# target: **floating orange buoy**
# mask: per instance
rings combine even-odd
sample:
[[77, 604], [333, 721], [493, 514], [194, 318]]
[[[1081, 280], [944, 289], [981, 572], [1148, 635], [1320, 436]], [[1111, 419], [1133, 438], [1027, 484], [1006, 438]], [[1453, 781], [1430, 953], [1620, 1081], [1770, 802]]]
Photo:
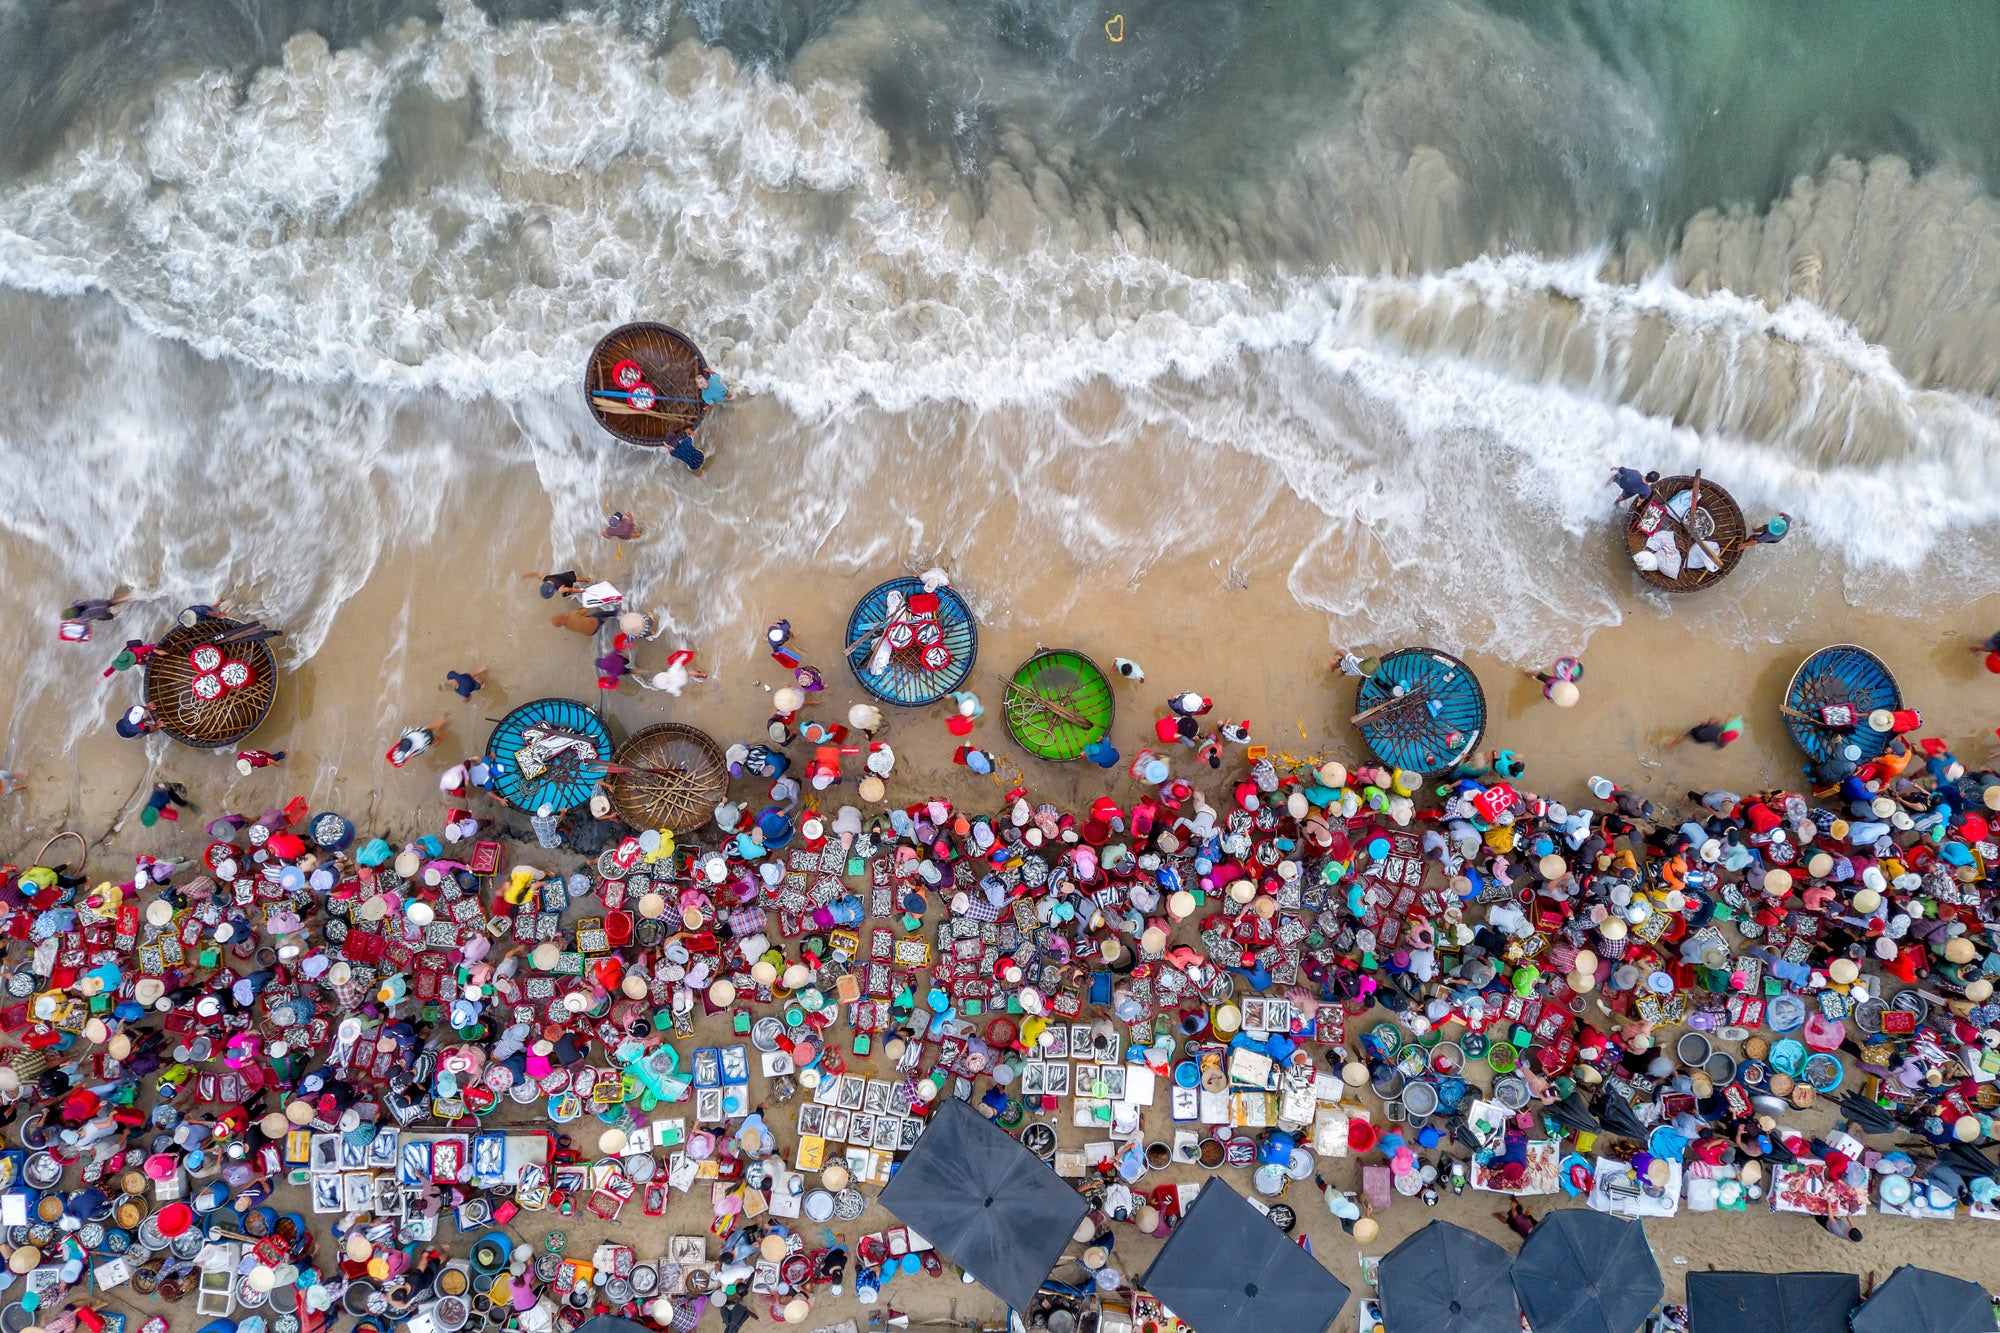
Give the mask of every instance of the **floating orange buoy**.
[[2000, 652], [1987, 653], [1984, 659], [1987, 671], [2000, 675]]

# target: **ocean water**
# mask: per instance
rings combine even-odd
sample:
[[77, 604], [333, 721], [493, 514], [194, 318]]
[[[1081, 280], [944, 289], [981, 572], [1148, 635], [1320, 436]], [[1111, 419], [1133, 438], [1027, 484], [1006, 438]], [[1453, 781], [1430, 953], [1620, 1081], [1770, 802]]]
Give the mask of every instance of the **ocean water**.
[[[1543, 0], [615, 0], [592, 6], [518, 0], [189, 0], [173, 5], [0, 0], [0, 529], [10, 567], [0, 611], [46, 622], [65, 599], [123, 584], [158, 608], [221, 595], [290, 628], [289, 660], [311, 659], [348, 600], [467, 506], [503, 525], [543, 511], [559, 558], [616, 505], [653, 524], [622, 577], [690, 638], [744, 629], [750, 585], [798, 570], [952, 562], [985, 616], [1017, 622], [1076, 608], [1021, 594], [1082, 571], [1143, 595], [1147, 570], [1189, 556], [1278, 578], [1344, 642], [1428, 641], [1525, 660], [1579, 646], [1639, 603], [1606, 533], [1611, 465], [1704, 470], [1754, 516], [1789, 510], [1799, 536], [1732, 582], [1806, 615], [1815, 597], [1930, 611], [1990, 586], [2000, 569], [2000, 139], [2000, 8], [1974, 3]], [[743, 394], [707, 430], [715, 461], [702, 480], [601, 433], [575, 391], [584, 353], [611, 326], [656, 317], [688, 330]], [[8, 682], [15, 747], [56, 700], [73, 740], [110, 696], [31, 635]], [[1783, 626], [1677, 607], [1749, 639]]]

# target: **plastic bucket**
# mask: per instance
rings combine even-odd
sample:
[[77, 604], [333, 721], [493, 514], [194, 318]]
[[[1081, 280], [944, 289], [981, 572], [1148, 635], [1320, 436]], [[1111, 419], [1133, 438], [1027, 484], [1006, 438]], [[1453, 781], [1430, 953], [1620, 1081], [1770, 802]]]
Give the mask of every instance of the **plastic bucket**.
[[176, 1201], [163, 1206], [155, 1215], [154, 1221], [162, 1236], [171, 1240], [187, 1232], [194, 1222], [194, 1211], [187, 1203]]
[[1174, 1072], [1174, 1080], [1177, 1086], [1190, 1089], [1199, 1086], [1199, 1068], [1195, 1061], [1185, 1060], [1176, 1064]]
[[374, 1282], [364, 1279], [355, 1279], [350, 1282], [342, 1296], [341, 1305], [346, 1312], [358, 1316], [366, 1315], [369, 1298], [375, 1294], [376, 1288]]
[[1714, 1050], [1706, 1037], [1698, 1032], [1688, 1031], [1680, 1036], [1675, 1047], [1675, 1055], [1680, 1064], [1691, 1069], [1704, 1068]]
[[507, 1266], [511, 1258], [513, 1247], [512, 1239], [504, 1233], [494, 1231], [481, 1236], [473, 1243], [468, 1257], [473, 1271], [484, 1277], [491, 1277]]

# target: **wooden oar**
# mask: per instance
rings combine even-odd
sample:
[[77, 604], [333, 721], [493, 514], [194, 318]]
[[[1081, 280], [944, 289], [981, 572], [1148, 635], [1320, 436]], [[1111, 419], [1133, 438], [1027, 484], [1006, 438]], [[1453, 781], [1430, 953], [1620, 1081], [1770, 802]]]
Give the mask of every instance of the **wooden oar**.
[[1709, 568], [1696, 571], [1698, 578], [1704, 578], [1709, 574], [1720, 570], [1722, 553], [1716, 543], [1696, 536], [1691, 525], [1694, 513], [1698, 507], [1700, 488], [1700, 475], [1697, 469], [1690, 489], [1689, 522], [1684, 522], [1675, 514], [1667, 503], [1653, 501], [1655, 506], [1686, 540], [1690, 548], [1699, 547], [1709, 555], [1713, 563]]
[[611, 775], [647, 775], [660, 778], [679, 778], [683, 776], [680, 771], [618, 765], [609, 761], [596, 759], [581, 759], [578, 764], [601, 769]]
[[851, 656], [855, 649], [871, 642], [878, 637], [886, 630], [888, 622], [885, 621], [863, 631], [860, 637], [846, 645], [845, 654]]
[[[626, 404], [593, 400], [593, 406], [598, 410], [611, 415], [633, 415], [656, 416], [665, 415], [661, 411], [635, 407]], [[677, 402], [684, 400], [664, 400]]]
[[1398, 696], [1394, 696], [1349, 718], [1352, 725], [1358, 725], [1398, 706], [1428, 699], [1431, 695], [1427, 683], [1422, 683]]
[[1046, 711], [1057, 718], [1084, 731], [1094, 730], [1095, 724], [1080, 714], [1049, 699], [1006, 677], [996, 677], [1001, 680], [1009, 696], [1017, 696], [1023, 701]]
[[[1691, 540], [1696, 541], [1710, 556], [1714, 562], [1713, 566], [1696, 572], [1699, 579], [1720, 571], [1723, 554], [1714, 542], [1707, 540], [1694, 538], [1690, 528], [1684, 527], [1683, 531], [1687, 532]], [[1693, 475], [1690, 491], [1689, 517], [1691, 522], [1700, 505], [1701, 484], [1702, 480], [1700, 470], [1696, 469]]]
[[856, 648], [869, 643], [886, 633], [887, 629], [903, 615], [908, 606], [908, 598], [893, 590], [886, 598], [901, 598], [895, 601], [885, 600], [885, 612], [884, 619], [865, 631], [855, 640], [847, 644], [843, 655], [851, 658]]

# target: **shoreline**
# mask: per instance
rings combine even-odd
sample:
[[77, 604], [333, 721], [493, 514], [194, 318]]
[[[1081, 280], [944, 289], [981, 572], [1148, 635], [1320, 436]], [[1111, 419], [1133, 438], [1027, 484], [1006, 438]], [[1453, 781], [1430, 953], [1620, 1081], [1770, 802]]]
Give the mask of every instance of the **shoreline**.
[[[139, 745], [109, 736], [109, 720], [138, 694], [136, 670], [97, 688], [108, 716], [71, 751], [67, 793], [56, 787], [57, 772], [14, 760], [27, 788], [0, 804], [0, 832], [14, 857], [75, 823], [96, 847], [130, 822], [154, 779], [184, 779], [247, 807], [267, 788], [303, 792], [314, 804], [345, 804], [361, 822], [391, 811], [426, 824], [448, 805], [428, 776], [480, 748], [504, 708], [541, 695], [569, 695], [600, 706], [618, 737], [667, 718], [704, 728], [722, 744], [757, 738], [782, 672], [757, 651], [758, 626], [786, 616], [827, 681], [808, 714], [841, 722], [850, 703], [870, 701], [837, 657], [842, 624], [855, 597], [895, 570], [808, 573], [738, 609], [731, 619], [742, 646], [676, 638], [674, 603], [635, 598], [670, 626], [633, 651], [634, 670], [657, 670], [670, 650], [687, 645], [711, 677], [676, 700], [626, 687], [608, 695], [593, 688], [592, 648], [551, 625], [531, 582], [502, 578], [489, 612], [476, 596], [439, 598], [410, 571], [399, 579], [372, 578], [338, 614], [327, 643], [308, 664], [293, 664], [280, 642], [281, 685], [273, 713], [247, 743], [288, 750], [286, 766], [243, 779], [226, 759], [156, 738]], [[1709, 784], [1743, 791], [1804, 780], [1776, 703], [1799, 660], [1828, 643], [1856, 642], [1879, 652], [1933, 733], [1976, 764], [1992, 745], [1996, 682], [1965, 647], [1984, 623], [2000, 623], [2000, 593], [1967, 605], [1952, 625], [1883, 615], [1843, 604], [1825, 608], [1820, 630], [1751, 649], [1713, 643], [1715, 619], [1757, 620], [1769, 605], [1722, 605], [1739, 591], [1732, 585], [1689, 598], [1635, 597], [1624, 625], [1596, 632], [1580, 653], [1587, 670], [1578, 707], [1554, 708], [1517, 664], [1482, 653], [1462, 654], [1485, 687], [1490, 724], [1480, 749], [1513, 748], [1528, 763], [1527, 783], [1575, 798], [1596, 773], [1666, 804]], [[999, 724], [997, 674], [1043, 647], [1076, 647], [1104, 665], [1117, 655], [1138, 659], [1149, 675], [1143, 687], [1114, 681], [1118, 716], [1110, 739], [1127, 757], [1149, 739], [1149, 712], [1171, 691], [1195, 687], [1217, 700], [1218, 715], [1252, 720], [1254, 741], [1278, 752], [1356, 759], [1366, 751], [1351, 725], [1354, 682], [1329, 669], [1343, 644], [1326, 631], [1328, 617], [1295, 604], [1268, 562], [1246, 567], [1247, 588], [1234, 588], [1199, 560], [1149, 567], [1135, 597], [1109, 616], [1062, 576], [994, 586], [985, 562], [954, 582], [979, 614], [994, 599], [1069, 607], [1050, 625], [982, 624], [979, 664], [968, 686], [989, 706], [976, 734], [1008, 774], [1053, 798], [1077, 800], [1097, 770], [1038, 762], [1010, 742]], [[943, 704], [916, 710], [883, 706], [900, 763], [893, 783], [952, 788], [973, 776], [953, 766]], [[166, 613], [130, 607], [86, 645], [58, 644], [39, 651], [75, 675]], [[380, 761], [399, 729], [442, 714], [452, 720], [436, 754], [400, 773]], [[1664, 742], [1704, 718], [1741, 712], [1747, 732], [1727, 753], [1664, 750]], [[552, 561], [524, 536], [471, 552], [493, 570], [541, 569]], [[616, 582], [627, 559], [614, 543], [591, 540], [569, 565]], [[444, 670], [489, 667], [489, 685], [467, 705], [441, 688]], [[1408, 645], [1354, 643], [1365, 654]], [[855, 801], [853, 773], [834, 792]], [[466, 558], [449, 536], [433, 547]]]

